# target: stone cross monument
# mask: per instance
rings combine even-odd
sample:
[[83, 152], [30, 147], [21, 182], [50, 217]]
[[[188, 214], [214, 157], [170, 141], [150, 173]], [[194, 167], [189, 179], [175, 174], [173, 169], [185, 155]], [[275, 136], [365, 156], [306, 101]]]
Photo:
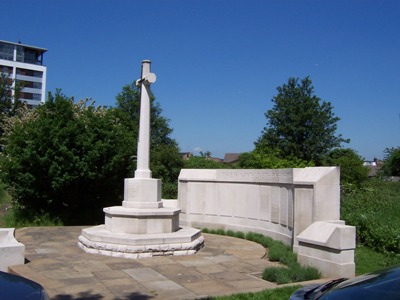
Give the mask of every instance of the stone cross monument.
[[149, 168], [150, 154], [150, 112], [151, 106], [149, 94], [150, 94], [150, 85], [156, 81], [156, 75], [150, 72], [151, 61], [145, 59], [142, 63], [142, 67], [141, 78], [136, 81], [136, 85], [140, 87], [141, 91], [140, 112], [139, 135], [137, 151], [137, 168], [135, 172], [135, 178], [131, 178], [125, 179], [124, 197], [123, 206], [125, 207], [140, 208], [162, 208], [161, 195], [161, 180], [152, 178], [152, 173]]
[[84, 250], [89, 253], [131, 258], [136, 258], [166, 255], [187, 255], [196, 253], [204, 244], [204, 238], [201, 234], [200, 230], [179, 225], [179, 217], [180, 209], [173, 205], [164, 206], [161, 197], [161, 180], [152, 178], [152, 174], [149, 167], [150, 155], [150, 111], [151, 107], [150, 98], [150, 85], [156, 81], [156, 75], [150, 72], [150, 60], [143, 60], [141, 76], [135, 83], [141, 88], [140, 118], [137, 160], [137, 167], [134, 178], [125, 178], [124, 185], [124, 199], [121, 206], [104, 207], [105, 219], [106, 224], [83, 229], [79, 239], [78, 245]]
[[156, 81], [156, 76], [154, 73], [150, 73], [150, 66], [151, 62], [148, 60], [144, 60], [142, 63], [142, 67], [141, 78], [136, 81], [136, 85], [141, 88], [140, 116], [139, 135], [137, 158], [137, 169], [135, 172], [135, 178], [151, 178], [151, 172], [149, 168], [150, 148], [150, 111], [151, 107], [149, 93], [150, 89], [150, 85]]

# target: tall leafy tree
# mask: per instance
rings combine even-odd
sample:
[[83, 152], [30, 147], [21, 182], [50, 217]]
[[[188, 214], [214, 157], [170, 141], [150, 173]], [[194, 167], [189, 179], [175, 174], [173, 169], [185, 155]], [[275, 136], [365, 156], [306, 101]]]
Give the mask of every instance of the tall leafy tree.
[[[9, 77], [7, 73], [0, 73], [0, 138], [4, 131], [3, 126], [4, 119], [5, 117], [15, 115], [17, 109], [23, 105], [19, 98], [20, 93], [21, 89], [21, 85], [16, 81], [13, 88], [13, 81]], [[12, 95], [14, 90], [14, 96]]]
[[341, 146], [341, 144], [349, 142], [349, 140], [343, 138], [341, 134], [336, 134], [337, 128], [337, 122], [341, 119], [333, 114], [333, 108], [330, 102], [323, 101], [314, 94], [311, 78], [307, 77], [301, 80], [297, 78], [289, 78], [287, 83], [277, 88], [278, 94], [272, 98], [273, 108], [267, 111], [265, 115], [267, 119], [267, 125], [264, 129], [261, 136], [255, 143], [257, 150], [262, 151], [265, 149], [278, 149], [280, 154], [283, 158], [288, 157], [296, 157], [306, 161], [311, 161], [318, 165], [321, 161], [322, 157], [332, 149]]
[[382, 169], [384, 175], [387, 176], [400, 176], [400, 147], [393, 147], [391, 148], [386, 148], [384, 151], [385, 157], [385, 161], [384, 165]]
[[[151, 108], [150, 115], [151, 121], [150, 128], [151, 132], [150, 161], [150, 166], [154, 178], [162, 179], [163, 195], [164, 198], [175, 198], [177, 195], [177, 181], [180, 171], [183, 166], [183, 161], [179, 152], [179, 148], [177, 143], [171, 136], [172, 130], [169, 126], [169, 120], [162, 116], [162, 110], [160, 104], [155, 99], [154, 95], [150, 93]], [[126, 127], [130, 128], [132, 135], [136, 138], [138, 137], [140, 110], [140, 90], [134, 82], [123, 87], [121, 92], [116, 97], [117, 103], [117, 107], [128, 115]], [[131, 153], [136, 154], [136, 143]]]
[[35, 218], [41, 214], [47, 214], [52, 218], [59, 218], [66, 224], [90, 224], [103, 222], [104, 215], [101, 208], [112, 205], [120, 205], [122, 199], [123, 179], [131, 174], [133, 166], [132, 148], [135, 142], [125, 123], [126, 114], [118, 109], [108, 109], [104, 107], [95, 107], [93, 103], [82, 101], [76, 103], [58, 90], [54, 95], [50, 94], [46, 103], [34, 110], [27, 110], [17, 116], [8, 118], [7, 129], [3, 137], [5, 149], [0, 157], [1, 179], [8, 184], [15, 208], [27, 218], [31, 215]]

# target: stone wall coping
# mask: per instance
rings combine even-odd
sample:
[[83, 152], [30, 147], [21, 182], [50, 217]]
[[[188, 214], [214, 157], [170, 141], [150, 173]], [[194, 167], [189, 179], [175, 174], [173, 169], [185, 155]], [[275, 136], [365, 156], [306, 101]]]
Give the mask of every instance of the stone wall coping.
[[335, 177], [340, 176], [340, 170], [336, 167], [307, 167], [305, 168], [271, 169], [182, 169], [179, 176], [179, 181], [217, 182], [236, 182], [269, 183], [289, 184], [312, 185], [323, 180], [326, 176], [328, 185], [331, 181], [329, 177]]

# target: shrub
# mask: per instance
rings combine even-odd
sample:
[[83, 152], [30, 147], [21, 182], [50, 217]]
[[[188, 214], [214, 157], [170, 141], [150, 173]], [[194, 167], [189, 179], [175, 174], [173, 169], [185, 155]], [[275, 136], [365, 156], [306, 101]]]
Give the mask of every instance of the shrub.
[[340, 166], [340, 177], [342, 185], [353, 185], [357, 187], [361, 187], [362, 183], [368, 179], [368, 170], [363, 164], [364, 161], [361, 156], [358, 155], [356, 151], [346, 148], [338, 148], [331, 151], [324, 157], [323, 161], [323, 165], [328, 166]]
[[264, 270], [262, 277], [265, 281], [275, 282], [278, 284], [283, 284], [291, 282], [291, 279], [290, 274], [291, 270], [287, 268], [281, 267], [269, 267]]
[[319, 279], [321, 275], [318, 270], [312, 267], [303, 267], [296, 263], [287, 268], [288, 267], [270, 267], [265, 269], [262, 275], [263, 279], [268, 281], [275, 282], [278, 284], [284, 284], [294, 282], [299, 282], [312, 280]]
[[361, 189], [349, 194], [342, 194], [341, 205], [341, 218], [351, 225], [356, 226], [357, 236], [357, 242], [371, 248], [383, 253], [400, 253], [400, 220], [398, 216], [400, 215], [400, 183], [396, 182], [388, 182], [377, 180], [371, 180]]
[[279, 241], [274, 241], [274, 243], [272, 243], [268, 249], [269, 249], [269, 251], [268, 256], [271, 261], [277, 261], [283, 263], [287, 265], [293, 261], [293, 256], [295, 261], [297, 260], [296, 256], [292, 251], [290, 247]]
[[8, 126], [4, 136], [5, 149], [0, 157], [1, 169], [0, 173], [3, 181], [8, 185], [14, 208], [21, 211], [20, 215], [25, 216], [48, 214], [51, 219], [60, 218], [64, 224], [69, 225], [101, 223], [104, 217], [102, 208], [122, 202], [123, 179], [133, 170], [132, 148], [134, 141], [127, 127], [120, 123], [125, 116], [120, 110], [97, 107], [86, 101], [81, 101], [76, 104], [58, 91], [54, 97], [50, 94], [47, 102], [33, 111], [25, 111], [22, 117], [15, 117], [8, 119]]
[[227, 230], [229, 231], [226, 231], [226, 235], [228, 236], [235, 237], [235, 232], [231, 230]]
[[272, 245], [274, 241], [272, 238], [264, 236], [264, 235], [250, 232], [246, 234], [245, 237], [247, 240], [255, 242], [262, 245], [264, 248], [268, 248]]
[[239, 231], [238, 233], [237, 231], [234, 235], [236, 238], [245, 239], [245, 234], [244, 233]]
[[240, 168], [251, 169], [268, 169], [291, 168], [298, 168], [310, 166], [315, 165], [311, 162], [308, 162], [295, 157], [286, 157], [284, 158], [280, 157], [280, 150], [265, 149], [257, 149], [250, 152], [244, 153], [240, 155], [238, 165]]
[[216, 231], [215, 229], [215, 234], [220, 235], [226, 235], [226, 234], [225, 230], [221, 229], [217, 229]]

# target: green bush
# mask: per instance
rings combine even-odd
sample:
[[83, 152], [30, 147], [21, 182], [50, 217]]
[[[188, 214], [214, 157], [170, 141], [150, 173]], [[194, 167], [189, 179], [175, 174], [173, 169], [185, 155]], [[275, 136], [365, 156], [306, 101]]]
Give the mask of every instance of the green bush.
[[268, 249], [268, 256], [271, 261], [276, 261], [284, 263], [283, 262], [282, 260], [292, 261], [291, 260], [290, 258], [285, 259], [288, 255], [289, 257], [288, 253], [293, 253], [290, 247], [279, 241], [274, 241], [274, 243], [272, 243]]
[[262, 275], [263, 279], [268, 281], [275, 282], [278, 284], [284, 284], [294, 282], [299, 282], [312, 280], [319, 279], [321, 275], [318, 270], [312, 267], [301, 267], [298, 263], [294, 263], [288, 267], [270, 267], [265, 269]]
[[235, 237], [235, 232], [231, 230], [227, 230], [226, 233], [227, 236]]
[[264, 270], [262, 277], [265, 281], [275, 282], [278, 284], [283, 284], [291, 282], [291, 278], [290, 273], [291, 273], [291, 269], [283, 267], [269, 267]]
[[400, 182], [387, 182], [379, 180], [371, 180], [366, 183], [362, 189], [349, 193], [342, 193], [341, 204], [341, 217], [347, 224], [356, 226], [357, 236], [357, 242], [371, 248], [383, 253], [392, 253], [396, 254], [400, 253], [400, 193]]
[[215, 234], [220, 235], [226, 235], [226, 234], [225, 230], [221, 229], [217, 229], [216, 231], [215, 229]]
[[224, 163], [217, 162], [207, 157], [193, 156], [192, 155], [189, 159], [185, 160], [184, 161], [184, 168], [189, 169], [215, 169], [232, 168], [232, 165], [222, 164]]
[[245, 235], [245, 239], [255, 242], [262, 245], [265, 248], [269, 248], [274, 242], [274, 240], [272, 238], [264, 236], [264, 235], [256, 233], [250, 232]]
[[48, 101], [33, 111], [25, 111], [23, 117], [16, 117], [9, 119], [10, 126], [4, 135], [5, 149], [0, 157], [2, 181], [8, 184], [15, 210], [19, 210], [18, 214], [22, 216], [41, 216], [44, 212], [51, 219], [61, 219], [64, 224], [84, 224], [102, 222], [103, 218], [102, 208], [122, 201], [123, 179], [129, 174], [133, 164], [131, 147], [134, 143], [130, 133], [120, 121], [124, 116], [121, 111], [99, 107], [85, 101], [81, 101], [76, 104], [59, 92], [54, 97], [50, 94]]
[[266, 148], [267, 149], [257, 149], [250, 152], [244, 153], [239, 156], [239, 160], [238, 165], [240, 168], [251, 169], [269, 169], [292, 168], [299, 168], [306, 167], [315, 165], [311, 162], [308, 162], [295, 157], [288, 157], [282, 158], [280, 155], [280, 151]]
[[292, 282], [299, 282], [313, 280], [318, 279], [322, 276], [321, 275], [319, 271], [313, 267], [307, 266], [309, 267], [305, 267], [298, 264], [295, 264], [291, 265], [291, 278]]
[[244, 239], [245, 239], [245, 234], [244, 233], [239, 231], [240, 232], [236, 232], [234, 236], [237, 238]]
[[364, 161], [362, 157], [358, 155], [356, 151], [348, 148], [338, 148], [329, 152], [324, 158], [322, 164], [326, 166], [340, 166], [340, 176], [341, 184], [347, 186], [351, 185], [359, 187], [368, 179], [368, 169], [363, 165]]

